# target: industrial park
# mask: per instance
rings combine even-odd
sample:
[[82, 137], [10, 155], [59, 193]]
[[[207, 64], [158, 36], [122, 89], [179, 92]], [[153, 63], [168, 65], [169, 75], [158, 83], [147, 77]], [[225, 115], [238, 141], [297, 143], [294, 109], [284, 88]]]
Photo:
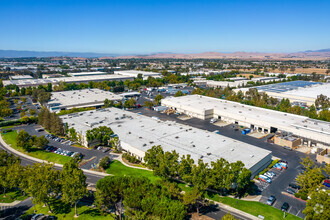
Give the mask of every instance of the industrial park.
[[99, 0], [69, 1], [13, 0], [0, 2], [0, 20], [2, 33], [0, 37], [0, 220], [215, 220], [330, 220], [330, 43], [329, 15], [330, 1], [209, 1], [109, 1]]

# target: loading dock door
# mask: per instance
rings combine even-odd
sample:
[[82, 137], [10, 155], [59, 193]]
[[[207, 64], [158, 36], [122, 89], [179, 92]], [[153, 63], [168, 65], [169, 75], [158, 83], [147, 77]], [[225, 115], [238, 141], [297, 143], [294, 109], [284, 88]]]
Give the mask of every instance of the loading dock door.
[[270, 129], [270, 133], [276, 133], [278, 129], [274, 127], [271, 127]]

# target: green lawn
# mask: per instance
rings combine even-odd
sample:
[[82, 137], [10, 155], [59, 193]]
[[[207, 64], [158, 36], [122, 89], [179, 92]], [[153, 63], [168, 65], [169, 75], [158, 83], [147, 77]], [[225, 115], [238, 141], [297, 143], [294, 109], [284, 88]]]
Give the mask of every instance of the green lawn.
[[[241, 200], [228, 197], [221, 197], [217, 194], [208, 193], [206, 196], [209, 199], [223, 203], [235, 208], [256, 216], [261, 215], [265, 217], [265, 219], [270, 220], [274, 220], [283, 219], [283, 212], [280, 210], [268, 205], [258, 202]], [[293, 220], [300, 220], [302, 219], [298, 217], [291, 214], [286, 214], [286, 218], [284, 219]]]
[[152, 182], [156, 182], [157, 180], [161, 180], [161, 178], [153, 175], [153, 172], [151, 171], [139, 169], [131, 168], [124, 165], [120, 162], [115, 160], [111, 162], [110, 167], [106, 171], [108, 174], [112, 174], [116, 176], [144, 176], [151, 180]]
[[94, 208], [87, 206], [78, 206], [78, 212], [79, 216], [78, 218], [74, 218], [74, 207], [72, 208], [69, 207], [64, 205], [59, 199], [57, 202], [56, 200], [54, 207], [52, 207], [53, 211], [53, 213], [48, 213], [48, 208], [46, 207], [42, 207], [42, 205], [36, 205], [30, 209], [25, 213], [23, 217], [34, 213], [43, 213], [44, 215], [48, 215], [57, 216], [58, 219], [63, 220], [73, 220], [71, 219], [89, 220], [99, 219], [106, 220], [111, 220], [115, 219], [113, 217], [109, 215], [105, 216], [102, 216], [98, 210]]
[[37, 148], [33, 148], [29, 151], [31, 152], [24, 152], [24, 150], [16, 146], [16, 139], [18, 134], [16, 130], [14, 130], [5, 134], [1, 134], [4, 140], [7, 144], [11, 145], [11, 147], [30, 156], [40, 159], [49, 161], [50, 162], [58, 163], [60, 164], [64, 164], [70, 161], [71, 159], [70, 157], [66, 156], [60, 155], [42, 150], [41, 150]]
[[6, 197], [4, 197], [4, 194], [0, 194], [0, 203], [11, 203], [17, 200], [21, 201], [25, 200], [28, 196], [23, 196], [19, 190], [12, 190], [6, 193]]

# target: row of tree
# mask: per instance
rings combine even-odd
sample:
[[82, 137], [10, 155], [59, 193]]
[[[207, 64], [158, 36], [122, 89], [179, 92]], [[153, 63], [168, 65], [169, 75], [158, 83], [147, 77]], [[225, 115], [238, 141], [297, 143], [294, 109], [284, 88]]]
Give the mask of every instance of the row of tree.
[[63, 123], [59, 116], [55, 113], [51, 113], [46, 107], [42, 107], [39, 114], [38, 115], [38, 124], [42, 125], [43, 127], [51, 133], [58, 135], [64, 135], [65, 133], [65, 131]]
[[56, 170], [52, 164], [43, 164], [37, 163], [24, 167], [20, 165], [20, 158], [1, 150], [0, 153], [0, 185], [3, 190], [4, 194], [10, 189], [20, 189], [23, 193], [32, 197], [35, 204], [45, 204], [51, 213], [53, 205], [60, 196], [63, 202], [69, 206], [74, 206], [76, 217], [77, 215], [77, 205], [80, 199], [84, 197], [87, 193], [87, 189], [86, 178], [81, 169], [79, 169], [78, 164], [73, 160], [63, 166], [62, 171]]
[[239, 195], [243, 195], [250, 184], [251, 171], [245, 168], [243, 163], [240, 160], [234, 163], [230, 163], [222, 158], [210, 164], [204, 163], [202, 159], [198, 159], [197, 165], [190, 155], [184, 155], [179, 159], [179, 154], [174, 151], [170, 152], [164, 152], [160, 146], [154, 146], [146, 152], [144, 159], [147, 167], [153, 170], [154, 174], [166, 179], [175, 179], [186, 183], [193, 186], [193, 190], [189, 193], [191, 201], [195, 204], [203, 200], [205, 190], [212, 189], [224, 194], [226, 194], [230, 192]]

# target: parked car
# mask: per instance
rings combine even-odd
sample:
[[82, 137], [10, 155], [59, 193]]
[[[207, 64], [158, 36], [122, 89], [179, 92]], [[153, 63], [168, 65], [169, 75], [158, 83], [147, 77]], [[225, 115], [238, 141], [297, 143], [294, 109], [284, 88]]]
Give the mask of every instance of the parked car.
[[289, 204], [286, 202], [285, 201], [281, 207], [281, 209], [283, 212], [288, 210], [289, 208]]
[[40, 213], [38, 214], [36, 214], [32, 216], [31, 220], [36, 220], [40, 217], [44, 215], [45, 214]]
[[276, 164], [272, 167], [278, 170], [282, 170], [282, 167], [278, 164]]
[[287, 193], [292, 194], [294, 195], [295, 193], [295, 191], [291, 188], [287, 188]]
[[266, 204], [267, 203], [269, 205], [273, 205], [273, 203], [274, 203], [276, 199], [275, 196], [270, 196], [267, 200]]
[[214, 123], [218, 120], [216, 118], [212, 118], [210, 121], [210, 123]]
[[283, 162], [279, 163], [278, 163], [283, 169], [287, 169], [288, 167], [286, 163], [281, 163]]
[[287, 150], [292, 151], [292, 148], [287, 146], [282, 147]]
[[296, 184], [292, 183], [290, 183], [289, 186], [290, 187], [294, 189], [298, 189], [298, 190], [302, 188]]
[[327, 180], [324, 180], [323, 185], [326, 185], [324, 186], [330, 187], [330, 180], [329, 179], [325, 179]]
[[259, 180], [263, 181], [264, 182], [271, 183], [272, 182], [270, 178], [264, 175], [259, 175]]
[[270, 178], [271, 179], [274, 177], [269, 173], [265, 173], [262, 175], [264, 175]]
[[284, 163], [288, 164], [289, 163], [285, 160], [281, 160], [277, 161], [280, 163]]

